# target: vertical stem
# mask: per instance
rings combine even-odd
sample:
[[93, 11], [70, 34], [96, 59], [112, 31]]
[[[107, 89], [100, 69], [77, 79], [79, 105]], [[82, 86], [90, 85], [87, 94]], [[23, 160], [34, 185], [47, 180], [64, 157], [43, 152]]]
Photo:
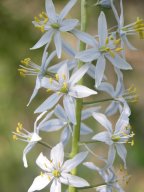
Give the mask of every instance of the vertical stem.
[[[77, 99], [76, 102], [76, 122], [77, 122], [75, 126], [74, 127], [72, 141], [72, 145], [71, 158], [72, 158], [78, 153], [79, 149], [79, 145], [78, 145], [80, 137], [80, 131], [81, 119], [81, 115], [83, 99]], [[85, 32], [86, 31], [87, 21], [87, 0], [81, 0], [81, 31]], [[82, 42], [80, 42], [79, 52], [80, 51], [82, 51], [86, 49], [86, 44]], [[76, 188], [72, 187], [69, 187], [69, 192], [75, 192], [77, 191]], [[70, 172], [74, 175], [78, 174], [77, 173], [77, 167]], [[78, 68], [80, 68], [83, 64], [83, 62], [79, 61], [78, 64]], [[80, 86], [81, 85], [83, 84], [83, 80], [82, 78], [79, 82]]]

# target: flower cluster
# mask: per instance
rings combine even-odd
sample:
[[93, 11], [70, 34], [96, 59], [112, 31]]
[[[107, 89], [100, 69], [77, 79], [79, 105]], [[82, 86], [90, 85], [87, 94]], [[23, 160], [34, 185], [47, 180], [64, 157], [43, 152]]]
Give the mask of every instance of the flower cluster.
[[[34, 17], [33, 25], [43, 33], [42, 37], [31, 49], [36, 49], [45, 46], [40, 65], [36, 64], [29, 58], [23, 59], [18, 70], [22, 76], [32, 75], [36, 77], [35, 87], [28, 103], [28, 106], [36, 96], [40, 89], [45, 89], [47, 93], [47, 99], [41, 105], [36, 108], [35, 113], [39, 113], [34, 124], [34, 130], [30, 132], [23, 128], [23, 124], [19, 123], [13, 135], [13, 139], [27, 142], [27, 145], [23, 152], [23, 158], [24, 166], [28, 168], [27, 158], [26, 156], [37, 143], [41, 144], [51, 149], [49, 160], [41, 152], [37, 159], [36, 163], [42, 171], [40, 175], [35, 178], [28, 192], [38, 191], [50, 185], [50, 192], [61, 192], [61, 184], [69, 186], [68, 192], [75, 192], [76, 188], [94, 188], [99, 192], [112, 192], [113, 189], [119, 192], [124, 191], [119, 184], [119, 180], [114, 170], [115, 158], [117, 153], [124, 165], [127, 170], [126, 156], [127, 156], [126, 144], [133, 146], [134, 142], [133, 138], [134, 136], [129, 120], [131, 113], [129, 102], [136, 102], [138, 98], [134, 86], [126, 89], [124, 83], [123, 70], [132, 70], [132, 66], [125, 60], [126, 48], [135, 49], [128, 40], [128, 35], [133, 35], [138, 34], [142, 40], [144, 37], [144, 21], [138, 17], [135, 23], [124, 25], [123, 3], [122, 0], [118, 1], [121, 12], [119, 17], [115, 4], [116, 2], [112, 0], [98, 0], [95, 5], [99, 5], [104, 8], [110, 8], [117, 22], [117, 26], [108, 30], [106, 15], [102, 10], [98, 18], [98, 33], [95, 37], [85, 32], [86, 22], [86, 9], [91, 7], [87, 7], [87, 0], [81, 2], [82, 17], [80, 22], [78, 19], [70, 19], [66, 18], [69, 12], [75, 5], [79, 3], [77, 0], [69, 0], [61, 12], [57, 14], [52, 0], [45, 0], [45, 11], [41, 12], [38, 17]], [[101, 177], [104, 181], [104, 185], [93, 185], [77, 175], [77, 166], [84, 161], [88, 154], [90, 154], [104, 162], [105, 166], [101, 168], [90, 161], [82, 164], [92, 170], [98, 172]], [[61, 129], [61, 136], [54, 147], [42, 140], [41, 131], [50, 134]], [[108, 146], [107, 160], [89, 148], [88, 144], [102, 142]], [[75, 50], [65, 39], [63, 35], [65, 33], [73, 35], [80, 44], [80, 50]], [[112, 64], [113, 71], [117, 79], [116, 86], [110, 83], [107, 77], [106, 69], [108, 64]], [[106, 129], [98, 134], [92, 126], [88, 126], [85, 120], [91, 118]], [[94, 80], [94, 84], [92, 88], [88, 88], [83, 79], [87, 74]], [[118, 119], [115, 124], [111, 122], [109, 118], [115, 114], [119, 115]], [[100, 100], [96, 97], [102, 92], [110, 96]], [[69, 145], [71, 149], [71, 153], [64, 153], [64, 147]], [[80, 145], [84, 145], [88, 152], [79, 152]], [[49, 46], [53, 40], [56, 49], [51, 51]], [[106, 109], [98, 104], [108, 101]], [[89, 135], [89, 141], [83, 141], [83, 135]], [[67, 55], [68, 59], [64, 61], [62, 55], [63, 51]], [[84, 100], [91, 95], [92, 98], [90, 102]], [[57, 64], [52, 64], [55, 62], [54, 58], [57, 59]], [[64, 163], [64, 157], [68, 159]], [[78, 30], [80, 25], [82, 30]]]

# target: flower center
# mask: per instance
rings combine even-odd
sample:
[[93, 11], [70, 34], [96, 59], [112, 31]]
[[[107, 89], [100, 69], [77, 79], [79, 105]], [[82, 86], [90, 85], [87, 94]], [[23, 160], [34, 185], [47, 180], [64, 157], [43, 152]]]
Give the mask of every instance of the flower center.
[[60, 171], [58, 170], [54, 170], [52, 173], [54, 177], [60, 177]]
[[52, 25], [51, 23], [51, 27], [55, 29], [59, 29], [60, 27], [61, 26], [57, 23], [53, 23]]
[[65, 93], [69, 92], [68, 91], [68, 84], [65, 82], [64, 81], [60, 90], [60, 92]]

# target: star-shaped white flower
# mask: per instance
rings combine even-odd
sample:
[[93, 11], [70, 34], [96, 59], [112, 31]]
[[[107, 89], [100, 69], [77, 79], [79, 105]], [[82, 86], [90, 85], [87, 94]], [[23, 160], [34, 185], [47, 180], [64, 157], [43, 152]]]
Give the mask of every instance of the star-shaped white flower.
[[121, 114], [117, 122], [114, 131], [111, 123], [104, 114], [98, 113], [93, 113], [93, 117], [105, 128], [108, 130], [106, 131], [104, 131], [95, 135], [92, 139], [95, 140], [103, 142], [109, 145], [108, 162], [109, 165], [112, 166], [115, 159], [116, 151], [124, 163], [125, 169], [126, 167], [126, 158], [127, 152], [125, 146], [123, 145], [127, 143], [132, 143], [130, 144], [133, 145], [133, 140], [130, 142], [129, 141], [129, 139], [133, 137], [134, 135], [133, 131], [131, 134], [131, 128], [129, 124], [129, 120], [130, 112], [129, 108], [125, 102], [125, 106], [124, 106]]
[[43, 36], [40, 39], [31, 49], [36, 49], [41, 47], [46, 44], [47, 44], [48, 47], [52, 39], [53, 38], [56, 49], [57, 54], [58, 58], [61, 58], [62, 50], [62, 41], [61, 33], [63, 33], [67, 32], [71, 33], [78, 38], [83, 41], [91, 45], [93, 45], [95, 40], [93, 37], [88, 34], [75, 29], [75, 27], [79, 25], [79, 21], [76, 19], [65, 19], [65, 18], [74, 5], [76, 4], [77, 0], [69, 0], [69, 1], [65, 6], [62, 11], [58, 14], [56, 13], [54, 5], [52, 0], [45, 0], [46, 13], [43, 12], [40, 14], [40, 18], [35, 17], [35, 21], [33, 21], [33, 25], [34, 23], [35, 27], [40, 28], [42, 32], [45, 32]]
[[38, 157], [36, 161], [36, 163], [42, 170], [43, 171], [40, 175], [35, 178], [31, 186], [28, 191], [29, 192], [37, 191], [41, 190], [51, 183], [50, 191], [53, 192], [61, 192], [61, 184], [63, 184], [75, 187], [80, 187], [89, 186], [89, 183], [85, 180], [77, 176], [71, 175], [69, 172], [76, 167], [86, 158], [87, 154], [87, 152], [82, 152], [78, 154], [72, 159], [68, 160], [64, 162], [64, 150], [62, 142], [56, 145], [56, 146], [52, 148], [50, 156], [50, 160], [49, 160], [41, 153]]
[[69, 70], [66, 62], [58, 71], [58, 72], [56, 75], [56, 81], [55, 79], [51, 79], [45, 78], [45, 89], [46, 87], [49, 91], [53, 91], [54, 93], [47, 99], [36, 109], [35, 113], [40, 113], [44, 111], [48, 110], [55, 106], [57, 104], [61, 97], [63, 97], [63, 102], [64, 108], [70, 121], [74, 124], [76, 123], [75, 106], [75, 98], [84, 98], [94, 94], [97, 94], [97, 92], [82, 85], [76, 85], [76, 84], [84, 75], [87, 71], [89, 67], [89, 65], [84, 65], [69, 77]]

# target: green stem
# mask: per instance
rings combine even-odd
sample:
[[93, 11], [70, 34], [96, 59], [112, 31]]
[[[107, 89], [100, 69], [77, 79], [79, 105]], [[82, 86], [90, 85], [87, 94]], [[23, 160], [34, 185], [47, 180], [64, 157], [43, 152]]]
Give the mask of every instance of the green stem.
[[[83, 99], [77, 99], [76, 102], [76, 125], [74, 127], [72, 141], [72, 147], [71, 153], [70, 155], [72, 159], [78, 152], [79, 150], [80, 129], [81, 119], [81, 113], [83, 105]], [[87, 0], [81, 0], [81, 31], [85, 32], [86, 31], [87, 21]], [[86, 49], [86, 44], [82, 42], [80, 42], [79, 52], [80, 51], [82, 51]], [[69, 192], [75, 192], [77, 191], [76, 188], [72, 187], [69, 187]], [[77, 173], [77, 167], [70, 172], [74, 175], [78, 174]], [[79, 69], [83, 64], [83, 62], [79, 61], [78, 66]], [[84, 84], [83, 83], [83, 77], [79, 82], [80, 85]]]
[[45, 142], [41, 141], [38, 141], [38, 144], [40, 144], [50, 149], [52, 149], [52, 146], [51, 146]]
[[113, 98], [108, 98], [106, 99], [99, 100], [87, 102], [83, 102], [83, 105], [88, 105], [100, 103], [110, 101], [118, 101]]

